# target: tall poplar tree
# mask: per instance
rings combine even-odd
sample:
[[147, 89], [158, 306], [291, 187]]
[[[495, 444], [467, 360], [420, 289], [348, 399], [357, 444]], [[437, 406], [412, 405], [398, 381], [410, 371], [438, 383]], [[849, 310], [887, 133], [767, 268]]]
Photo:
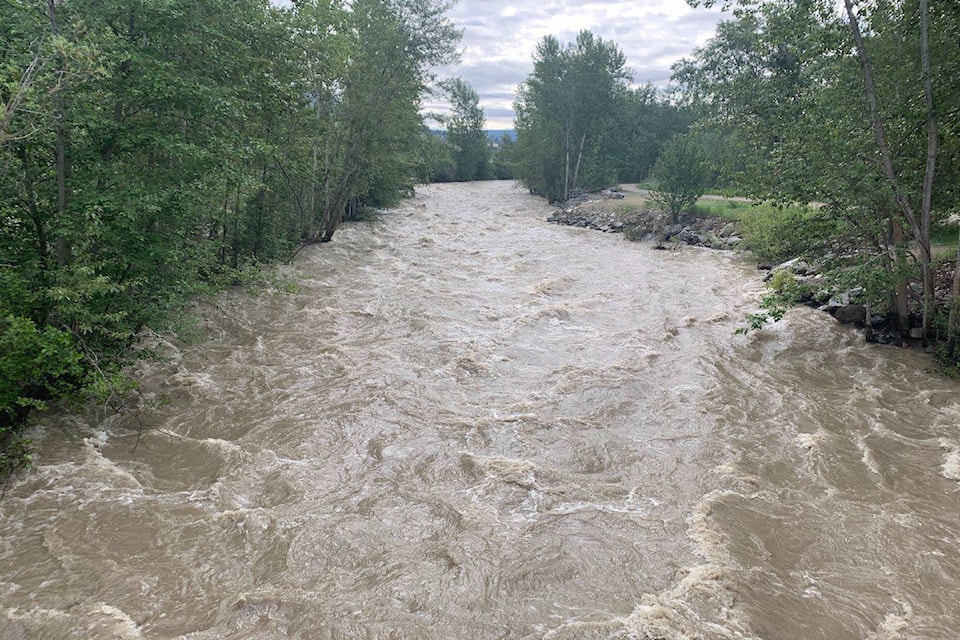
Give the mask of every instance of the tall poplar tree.
[[485, 113], [479, 105], [479, 96], [469, 84], [460, 78], [454, 78], [442, 83], [443, 88], [449, 93], [452, 111], [447, 124], [447, 140], [452, 147], [456, 164], [457, 180], [463, 181], [482, 180], [490, 178], [490, 152], [485, 130]]
[[574, 43], [562, 44], [553, 36], [546, 36], [537, 46], [534, 57], [534, 71], [520, 87], [516, 106], [517, 156], [516, 175], [531, 191], [545, 196], [552, 201], [565, 200], [578, 188], [606, 186], [611, 177], [612, 160], [601, 152], [600, 146], [605, 128], [613, 125], [617, 98], [630, 77], [626, 69], [626, 59], [616, 44], [597, 37], [585, 30], [579, 33]]

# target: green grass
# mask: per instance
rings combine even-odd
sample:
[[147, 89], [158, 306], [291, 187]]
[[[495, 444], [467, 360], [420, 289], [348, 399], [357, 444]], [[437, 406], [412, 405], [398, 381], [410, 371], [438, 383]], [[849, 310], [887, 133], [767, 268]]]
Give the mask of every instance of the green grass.
[[747, 194], [740, 190], [734, 187], [713, 187], [705, 191], [705, 195], [709, 195], [730, 198], [747, 197]]
[[738, 200], [701, 199], [694, 207], [694, 213], [703, 216], [711, 216], [735, 222], [744, 241], [744, 248], [750, 249], [758, 259], [774, 263], [810, 253], [815, 253], [817, 249], [831, 233], [836, 233], [836, 222], [823, 216], [814, 208], [797, 206], [777, 207], [768, 203], [756, 203]]
[[710, 216], [732, 221], [738, 221], [744, 216], [751, 215], [752, 203], [730, 200], [709, 200], [701, 198], [693, 207], [693, 213], [700, 216]]
[[956, 225], [942, 224], [934, 224], [931, 229], [931, 240], [932, 244], [951, 248], [955, 249], [958, 243], [958, 235], [960, 235], [960, 229]]

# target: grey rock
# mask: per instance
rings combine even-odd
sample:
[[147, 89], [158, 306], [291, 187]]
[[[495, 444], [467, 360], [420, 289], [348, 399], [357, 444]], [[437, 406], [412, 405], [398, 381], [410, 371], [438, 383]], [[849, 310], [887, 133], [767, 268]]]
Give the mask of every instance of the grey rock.
[[840, 307], [836, 309], [834, 316], [839, 323], [846, 324], [861, 324], [865, 323], [866, 317], [866, 309], [864, 305], [855, 304]]
[[799, 258], [795, 258], [782, 263], [773, 269], [773, 271], [781, 269], [787, 270], [797, 275], [807, 275], [813, 271], [810, 265], [806, 262]]

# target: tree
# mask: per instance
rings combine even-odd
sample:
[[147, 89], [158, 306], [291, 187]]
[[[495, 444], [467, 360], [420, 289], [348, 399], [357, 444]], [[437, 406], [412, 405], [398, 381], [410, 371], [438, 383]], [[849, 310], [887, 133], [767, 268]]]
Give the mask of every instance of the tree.
[[76, 393], [109, 397], [130, 387], [121, 372], [131, 342], [142, 328], [168, 328], [190, 296], [234, 281], [261, 263], [289, 258], [301, 243], [330, 238], [346, 209], [386, 203], [412, 191], [420, 149], [420, 99], [434, 65], [451, 60], [459, 33], [444, 15], [447, 3], [433, 0], [297, 0], [288, 8], [263, 0], [169, 0], [164, 2], [81, 0], [36, 2], [6, 0], [0, 28], [0, 347], [0, 470], [15, 458], [24, 418], [47, 401]]
[[484, 180], [490, 177], [490, 152], [485, 130], [485, 117], [483, 109], [479, 105], [479, 97], [474, 89], [466, 82], [460, 78], [454, 78], [440, 84], [449, 94], [452, 107], [452, 112], [447, 125], [447, 140], [452, 146], [457, 169], [457, 179], [461, 181]]
[[600, 146], [604, 129], [612, 124], [616, 98], [629, 78], [624, 55], [614, 43], [598, 38], [588, 31], [581, 31], [573, 44], [562, 45], [554, 36], [546, 36], [537, 46], [534, 58], [534, 71], [520, 87], [516, 104], [517, 160], [515, 167], [517, 176], [532, 192], [544, 195], [551, 201], [568, 199], [573, 190], [583, 187], [606, 186], [614, 172], [610, 160], [602, 155]]
[[693, 110], [673, 103], [651, 85], [618, 91], [612, 126], [606, 127], [602, 133], [603, 139], [602, 147], [604, 155], [612, 160], [617, 182], [640, 182], [650, 177], [653, 166], [664, 147], [676, 136], [687, 131], [694, 120]]
[[424, 126], [420, 136], [421, 144], [421, 152], [418, 170], [418, 179], [421, 183], [450, 182], [457, 180], [457, 163], [455, 157], [455, 149], [444, 137]]
[[690, 209], [704, 192], [709, 183], [711, 171], [701, 147], [688, 136], [678, 136], [662, 151], [653, 168], [653, 175], [658, 185], [651, 195], [652, 200], [671, 215], [671, 224], [676, 224], [681, 213]]
[[926, 0], [896, 3], [845, 0], [840, 11], [835, 3], [817, 0], [796, 1], [738, 1], [734, 20], [721, 24], [714, 40], [674, 70], [692, 100], [709, 110], [712, 126], [732, 133], [753, 158], [742, 183], [756, 196], [782, 201], [821, 202], [862, 241], [861, 260], [879, 270], [877, 297], [887, 296], [905, 328], [909, 327], [906, 280], [914, 250], [919, 264], [921, 329], [924, 336], [930, 333], [934, 298], [930, 232], [938, 198], [942, 212], [957, 204], [955, 191], [946, 186], [957, 181], [937, 170], [950, 158], [944, 154], [944, 136], [957, 134], [942, 128], [943, 116], [960, 108], [960, 92], [956, 91], [957, 5], [948, 2], [932, 12]]
[[515, 143], [513, 137], [508, 133], [503, 133], [495, 145], [493, 157], [494, 175], [497, 180], [512, 180], [516, 178], [513, 170], [515, 151]]
[[399, 193], [412, 192], [416, 177], [419, 153], [418, 142], [422, 121], [419, 111], [419, 100], [433, 76], [429, 68], [453, 61], [460, 33], [445, 16], [449, 3], [437, 0], [357, 0], [351, 3], [350, 22], [354, 36], [345, 73], [327, 97], [327, 108], [336, 123], [323, 165], [325, 201], [318, 240], [331, 240], [349, 202], [361, 201], [374, 206], [389, 204]]

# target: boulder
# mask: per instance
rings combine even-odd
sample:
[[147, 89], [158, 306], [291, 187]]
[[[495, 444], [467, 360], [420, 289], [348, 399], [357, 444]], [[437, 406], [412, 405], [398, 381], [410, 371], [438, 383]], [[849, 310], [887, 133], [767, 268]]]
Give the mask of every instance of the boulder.
[[866, 306], [857, 304], [845, 305], [837, 308], [834, 312], [834, 316], [837, 321], [843, 324], [864, 324], [866, 320]]
[[795, 258], [782, 263], [773, 269], [773, 271], [784, 269], [789, 271], [797, 275], [807, 275], [814, 271], [815, 271], [809, 264], [800, 258]]

